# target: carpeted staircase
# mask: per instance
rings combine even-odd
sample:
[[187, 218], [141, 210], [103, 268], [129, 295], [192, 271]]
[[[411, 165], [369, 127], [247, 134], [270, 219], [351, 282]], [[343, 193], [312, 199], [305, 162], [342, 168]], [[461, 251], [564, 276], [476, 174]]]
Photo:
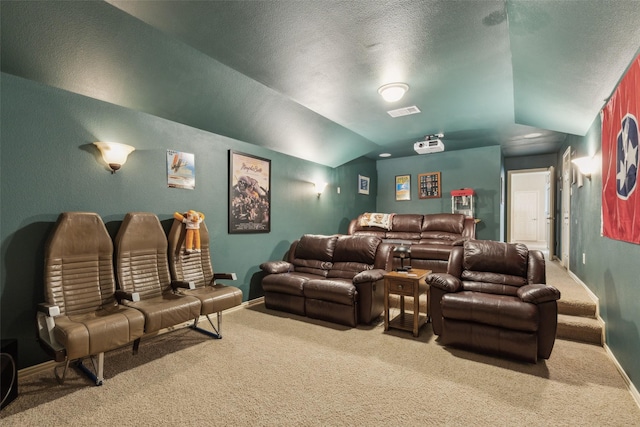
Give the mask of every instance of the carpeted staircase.
[[558, 302], [558, 321], [557, 338], [571, 340], [599, 345], [603, 345], [603, 336], [604, 324], [598, 317], [598, 309], [597, 304], [583, 285], [575, 281], [557, 261], [547, 261], [547, 282], [560, 290], [561, 298]]

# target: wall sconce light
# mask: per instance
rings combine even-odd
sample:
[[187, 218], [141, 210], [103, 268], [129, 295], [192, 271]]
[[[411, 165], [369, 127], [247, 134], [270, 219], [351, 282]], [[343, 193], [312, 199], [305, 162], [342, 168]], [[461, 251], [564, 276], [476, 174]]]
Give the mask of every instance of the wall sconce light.
[[100, 150], [103, 160], [108, 164], [112, 174], [119, 170], [126, 161], [129, 154], [135, 150], [135, 148], [129, 145], [111, 142], [94, 142], [93, 144]]
[[581, 174], [585, 177], [590, 180], [591, 178], [591, 174], [595, 171], [597, 167], [595, 159], [592, 157], [585, 156], [583, 157], [572, 159], [572, 163], [574, 163], [578, 168]]
[[327, 183], [325, 182], [315, 182], [314, 185], [315, 192], [317, 193], [317, 197], [320, 198], [320, 197], [327, 185]]
[[378, 93], [382, 96], [385, 101], [390, 102], [395, 102], [401, 99], [408, 90], [409, 86], [404, 83], [390, 83], [382, 86], [378, 89]]

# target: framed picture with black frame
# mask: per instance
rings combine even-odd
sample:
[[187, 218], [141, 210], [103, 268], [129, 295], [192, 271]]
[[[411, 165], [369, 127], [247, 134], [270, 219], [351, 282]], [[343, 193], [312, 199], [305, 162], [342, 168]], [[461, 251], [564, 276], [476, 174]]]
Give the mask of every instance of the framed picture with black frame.
[[440, 198], [441, 196], [441, 172], [431, 172], [427, 173], [423, 173], [418, 175], [418, 191], [419, 199]]
[[266, 233], [270, 232], [271, 217], [270, 212], [270, 172], [271, 160], [247, 154], [229, 150], [229, 173], [228, 230], [229, 234], [250, 233]]

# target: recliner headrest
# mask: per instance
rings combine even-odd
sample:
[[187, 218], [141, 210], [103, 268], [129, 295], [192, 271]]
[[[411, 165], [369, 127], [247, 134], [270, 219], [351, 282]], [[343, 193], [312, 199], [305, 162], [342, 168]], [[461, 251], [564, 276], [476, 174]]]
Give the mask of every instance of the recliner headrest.
[[464, 244], [463, 269], [467, 270], [505, 274], [516, 276], [526, 277], [528, 265], [528, 248], [523, 244], [518, 243], [512, 244], [501, 242], [482, 240], [467, 240]]
[[341, 262], [358, 262], [368, 264], [374, 264], [377, 248], [381, 242], [381, 238], [370, 236], [353, 235], [351, 236], [342, 236], [338, 237], [333, 258], [334, 263]]
[[295, 250], [295, 258], [316, 260], [332, 262], [336, 244], [337, 236], [316, 235], [306, 234], [301, 237]]

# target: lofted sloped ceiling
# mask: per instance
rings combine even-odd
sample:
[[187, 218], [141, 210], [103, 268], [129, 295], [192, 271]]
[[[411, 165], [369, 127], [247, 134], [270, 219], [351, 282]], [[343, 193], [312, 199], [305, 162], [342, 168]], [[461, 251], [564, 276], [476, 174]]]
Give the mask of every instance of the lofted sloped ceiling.
[[[385, 151], [396, 157], [414, 155], [413, 143], [428, 134], [443, 132], [446, 151], [501, 144], [505, 156], [556, 153], [567, 134], [584, 135], [635, 55], [640, 51], [640, 8], [637, 1], [519, 1], [429, 1], [113, 1], [105, 2], [2, 2], [2, 71], [74, 92], [333, 167], [362, 156], [374, 158]], [[399, 80], [411, 87], [401, 102], [385, 103], [377, 93], [378, 86]], [[392, 119], [386, 111], [416, 105], [422, 113]]]

